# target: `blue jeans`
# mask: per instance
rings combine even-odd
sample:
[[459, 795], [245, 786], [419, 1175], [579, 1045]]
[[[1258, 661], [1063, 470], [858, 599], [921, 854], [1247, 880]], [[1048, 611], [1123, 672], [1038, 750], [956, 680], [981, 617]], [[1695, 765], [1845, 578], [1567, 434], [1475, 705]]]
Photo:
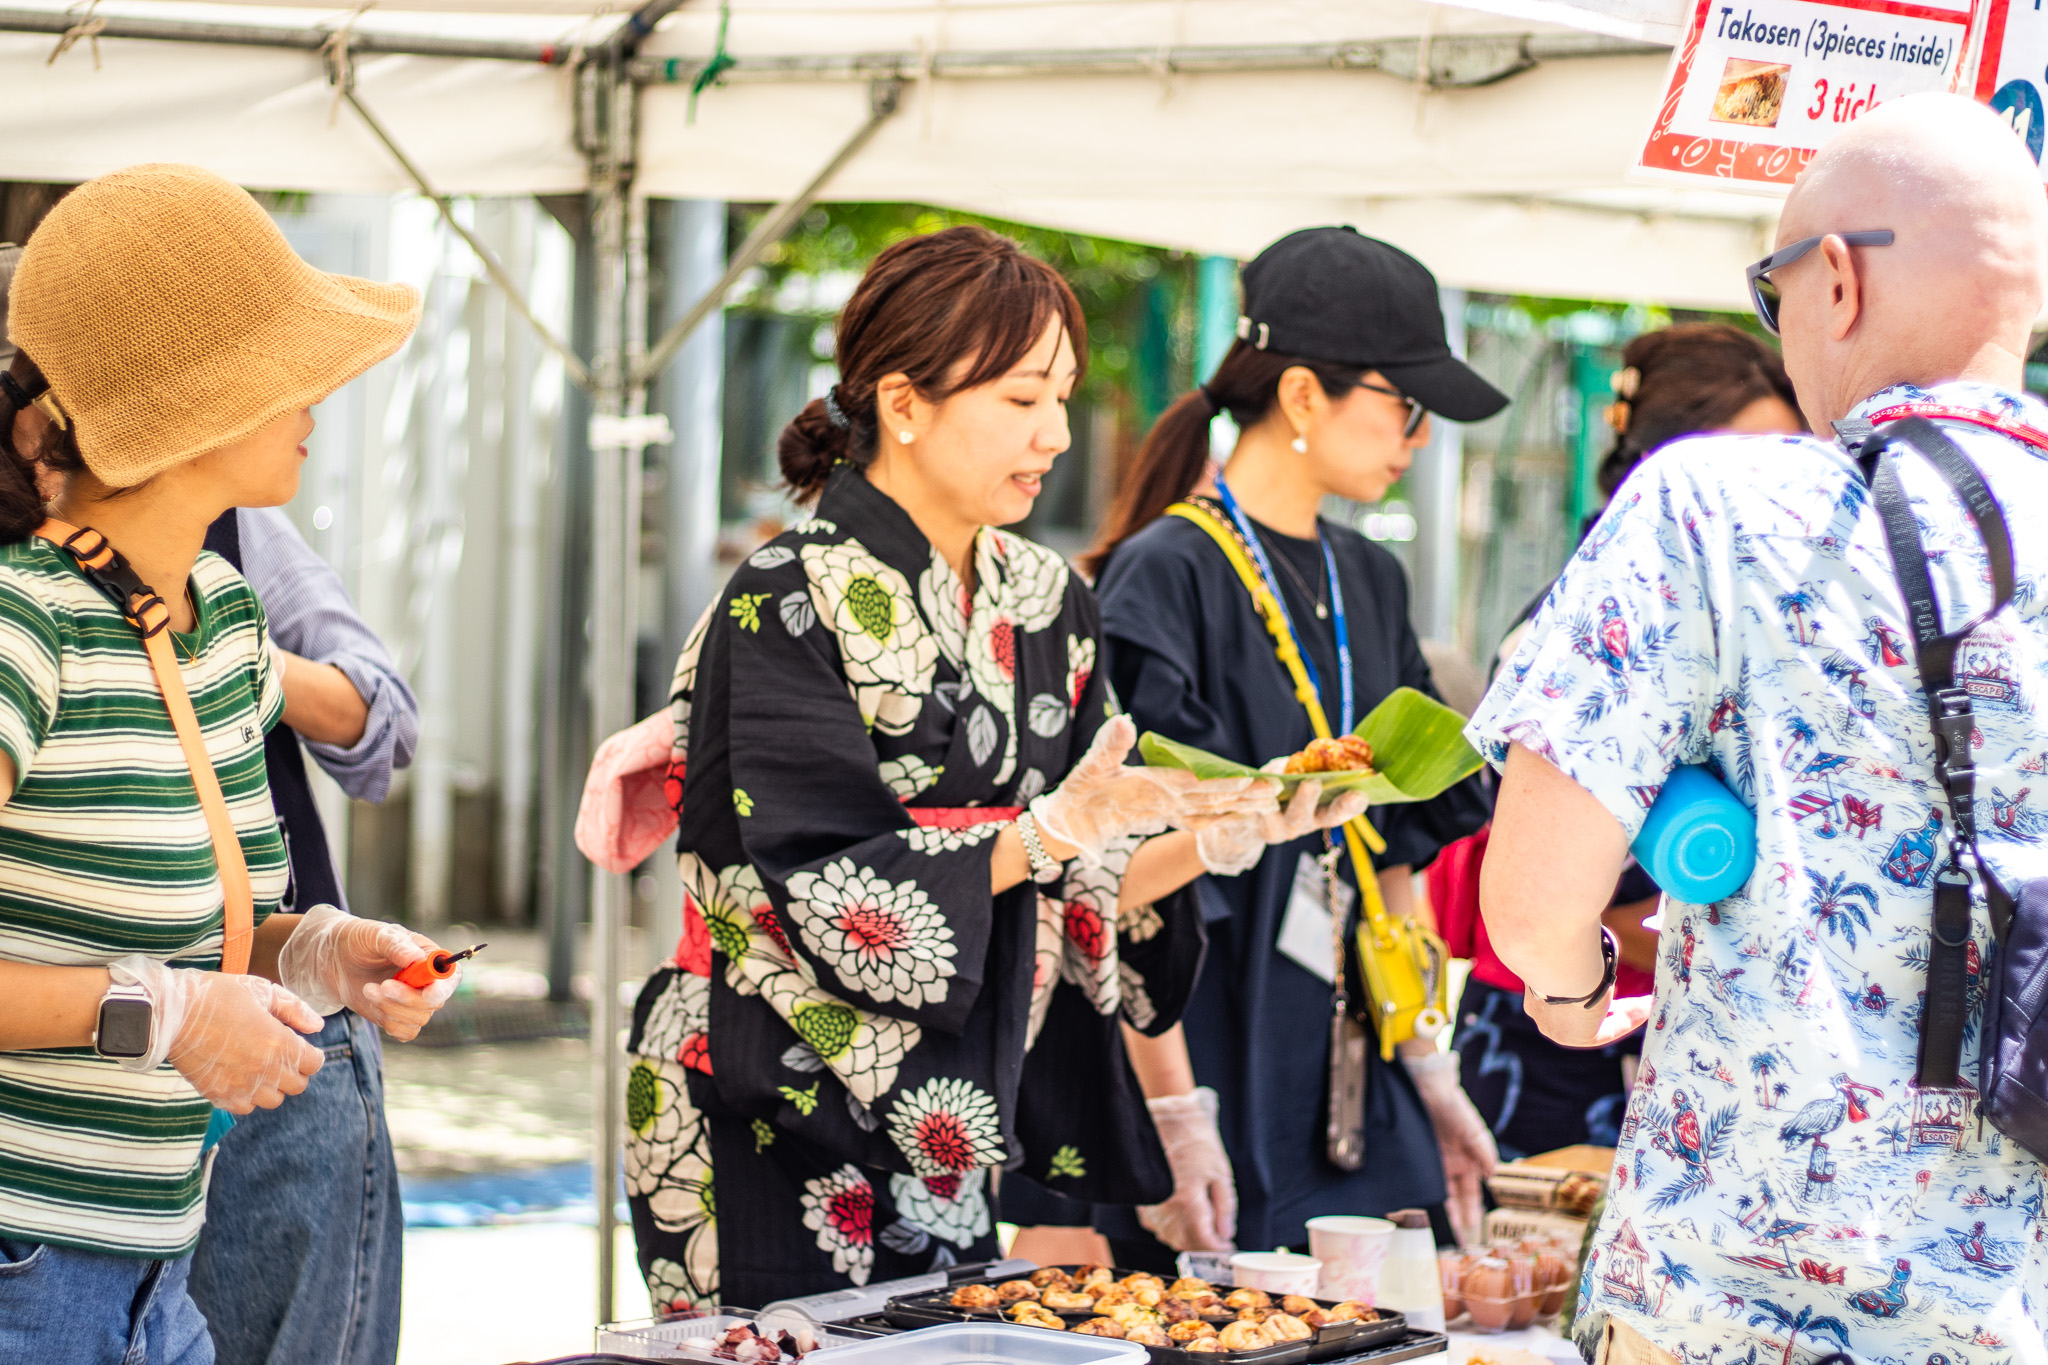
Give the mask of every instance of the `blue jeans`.
[[165, 1261], [116, 1256], [33, 1242], [0, 1240], [0, 1362], [62, 1362], [66, 1365], [214, 1365], [216, 1358], [205, 1322], [186, 1289], [191, 1255]]
[[241, 1117], [219, 1145], [208, 1194], [207, 1221], [191, 1265], [191, 1293], [207, 1318], [221, 1365], [391, 1365], [396, 1360], [400, 1314], [403, 1220], [395, 1163], [384, 1115], [381, 1049], [374, 1025], [347, 1011], [328, 1017], [324, 1031], [310, 1040], [325, 1051], [325, 1063], [301, 1095], [287, 1097], [281, 1107]]

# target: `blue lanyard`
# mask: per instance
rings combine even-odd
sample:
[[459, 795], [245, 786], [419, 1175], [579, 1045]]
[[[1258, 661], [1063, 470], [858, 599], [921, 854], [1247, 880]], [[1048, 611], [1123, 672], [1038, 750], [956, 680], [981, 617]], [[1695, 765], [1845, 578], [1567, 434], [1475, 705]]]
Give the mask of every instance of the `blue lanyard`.
[[[1312, 686], [1323, 696], [1318, 670], [1299, 633], [1294, 626], [1280, 590], [1279, 582], [1254, 526], [1238, 505], [1220, 471], [1214, 481], [1222, 504], [1237, 526], [1268, 584], [1297, 649]], [[1318, 538], [1330, 590], [1339, 673], [1342, 726], [1336, 733], [1345, 734], [1354, 730], [1353, 665], [1344, 602], [1333, 556], [1326, 539], [1319, 534]]]

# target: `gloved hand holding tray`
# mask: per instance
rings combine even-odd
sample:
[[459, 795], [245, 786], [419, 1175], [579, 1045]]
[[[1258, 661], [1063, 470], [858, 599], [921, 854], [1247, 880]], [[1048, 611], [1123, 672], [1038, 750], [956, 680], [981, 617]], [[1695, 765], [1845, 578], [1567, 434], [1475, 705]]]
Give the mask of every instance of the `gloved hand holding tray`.
[[[1455, 711], [1414, 688], [1396, 689], [1364, 718], [1353, 733], [1370, 750], [1369, 767], [1347, 766], [1328, 771], [1278, 771], [1285, 759], [1266, 765], [1274, 771], [1248, 766], [1148, 731], [1141, 737], [1138, 748], [1147, 766], [1188, 770], [1203, 779], [1245, 776], [1277, 777], [1285, 792], [1308, 780], [1321, 781], [1325, 798], [1351, 790], [1364, 790], [1373, 806], [1428, 800], [1479, 769], [1483, 759], [1463, 737], [1464, 719]], [[1357, 745], [1343, 739], [1315, 742], [1296, 759], [1306, 758], [1310, 767], [1324, 754], [1339, 762], [1357, 762]]]

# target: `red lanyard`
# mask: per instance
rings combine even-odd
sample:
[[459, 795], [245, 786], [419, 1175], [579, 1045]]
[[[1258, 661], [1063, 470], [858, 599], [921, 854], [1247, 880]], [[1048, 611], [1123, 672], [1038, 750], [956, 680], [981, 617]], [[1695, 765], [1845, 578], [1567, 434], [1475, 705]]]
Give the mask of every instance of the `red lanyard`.
[[1978, 410], [1923, 403], [1905, 403], [1883, 409], [1868, 416], [1866, 420], [1873, 426], [1913, 416], [1939, 421], [1955, 421], [1986, 428], [2048, 452], [2048, 433], [2030, 425], [2002, 420]]

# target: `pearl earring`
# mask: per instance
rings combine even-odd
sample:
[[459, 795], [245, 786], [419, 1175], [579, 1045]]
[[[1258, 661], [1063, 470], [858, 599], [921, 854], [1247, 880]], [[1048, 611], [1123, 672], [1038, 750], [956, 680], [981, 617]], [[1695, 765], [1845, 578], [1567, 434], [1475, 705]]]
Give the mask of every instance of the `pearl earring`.
[[1297, 435], [1291, 443], [1291, 447], [1296, 453], [1303, 454], [1307, 453], [1307, 444], [1304, 436]]
[[914, 440], [914, 436], [912, 432], [905, 430], [899, 433], [899, 440], [902, 445], [910, 445]]

